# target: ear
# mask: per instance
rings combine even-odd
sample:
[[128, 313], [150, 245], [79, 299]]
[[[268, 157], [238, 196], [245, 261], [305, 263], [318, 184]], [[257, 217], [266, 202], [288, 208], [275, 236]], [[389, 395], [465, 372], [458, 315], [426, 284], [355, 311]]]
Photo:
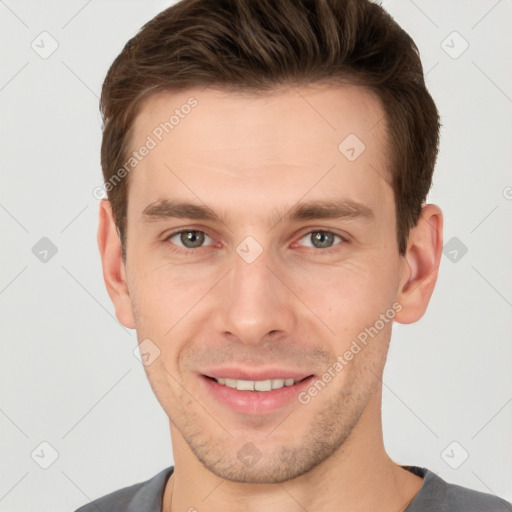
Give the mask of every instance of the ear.
[[417, 322], [425, 313], [437, 280], [439, 264], [442, 256], [443, 238], [443, 222], [442, 211], [435, 205], [430, 204], [423, 207], [417, 224], [410, 232], [406, 251], [402, 258], [402, 267], [401, 280], [397, 300], [402, 306], [401, 311], [396, 314], [395, 321], [405, 324]]
[[125, 265], [122, 258], [121, 247], [121, 242], [117, 230], [112, 211], [111, 204], [107, 199], [100, 200], [99, 217], [99, 221], [97, 239], [102, 262], [104, 280], [109, 295], [114, 305], [117, 318], [121, 324], [128, 328], [133, 329], [135, 328], [134, 318], [126, 277]]

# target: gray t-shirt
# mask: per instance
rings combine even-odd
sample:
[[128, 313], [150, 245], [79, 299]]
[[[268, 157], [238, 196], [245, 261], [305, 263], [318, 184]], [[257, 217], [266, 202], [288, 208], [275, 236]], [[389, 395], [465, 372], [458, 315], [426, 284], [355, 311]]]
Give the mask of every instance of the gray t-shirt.
[[[512, 512], [511, 504], [493, 495], [476, 491], [446, 482], [434, 473], [427, 469], [414, 466], [401, 466], [424, 479], [422, 487], [404, 512]], [[162, 512], [162, 502], [165, 485], [173, 470], [173, 466], [162, 471], [146, 482], [139, 483], [116, 491], [79, 508], [76, 512]]]

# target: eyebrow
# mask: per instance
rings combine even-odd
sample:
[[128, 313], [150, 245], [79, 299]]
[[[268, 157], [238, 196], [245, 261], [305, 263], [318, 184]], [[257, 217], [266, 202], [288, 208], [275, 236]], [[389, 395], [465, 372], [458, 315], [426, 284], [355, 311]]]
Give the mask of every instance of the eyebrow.
[[[268, 218], [269, 224], [273, 226], [284, 220], [292, 221], [299, 221], [321, 219], [352, 219], [375, 220], [375, 214], [371, 208], [360, 202], [348, 199], [340, 199], [336, 200], [321, 200], [298, 203], [281, 213], [275, 211]], [[184, 218], [196, 220], [226, 223], [224, 218], [207, 206], [189, 202], [177, 201], [169, 199], [160, 199], [148, 205], [143, 211], [141, 217], [143, 222], [151, 222], [165, 220], [171, 218]]]

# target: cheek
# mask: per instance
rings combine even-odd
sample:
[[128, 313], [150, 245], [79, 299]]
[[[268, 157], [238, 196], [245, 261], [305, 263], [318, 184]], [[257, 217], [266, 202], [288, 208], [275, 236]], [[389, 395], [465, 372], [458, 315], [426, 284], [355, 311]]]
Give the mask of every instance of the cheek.
[[[336, 340], [350, 340], [367, 327], [374, 325], [377, 320], [392, 307], [396, 297], [398, 274], [398, 267], [391, 258], [387, 260], [385, 256], [381, 255], [377, 262], [374, 258], [355, 259], [335, 265], [311, 265], [294, 272], [297, 293], [302, 299], [334, 333]], [[387, 265], [380, 262], [389, 261]]]
[[155, 372], [162, 373], [161, 364], [173, 373], [177, 371], [178, 360], [185, 345], [199, 333], [204, 326], [206, 319], [203, 311], [214, 308], [212, 291], [215, 283], [219, 279], [213, 269], [186, 269], [182, 266], [167, 264], [154, 264], [150, 267], [149, 262], [141, 263], [137, 269], [133, 268], [132, 277], [130, 281], [130, 293], [135, 316], [136, 329], [139, 342], [149, 338], [158, 348], [160, 352], [159, 364], [146, 369], [154, 376]]
[[[198, 301], [202, 297], [206, 295], [214, 282], [215, 277], [212, 273], [199, 269], [188, 269], [183, 266], [166, 263], [160, 264], [153, 264], [149, 261], [141, 262], [134, 273], [135, 277], [131, 283], [130, 292], [136, 302], [138, 312], [142, 322], [151, 327], [158, 326], [169, 329], [177, 323]], [[160, 335], [165, 334], [165, 329]]]

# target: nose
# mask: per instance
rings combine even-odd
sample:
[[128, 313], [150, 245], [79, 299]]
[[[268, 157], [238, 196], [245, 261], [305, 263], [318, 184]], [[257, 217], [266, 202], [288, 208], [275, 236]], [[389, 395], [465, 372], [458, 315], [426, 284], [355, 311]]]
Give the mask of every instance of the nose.
[[283, 282], [286, 282], [286, 278], [273, 263], [271, 258], [266, 255], [264, 251], [254, 262], [248, 263], [236, 255], [233, 269], [223, 281], [217, 297], [219, 301], [216, 311], [216, 328], [222, 335], [234, 337], [242, 343], [255, 345], [267, 340], [272, 335], [292, 333], [296, 325], [296, 316], [294, 312], [295, 302], [293, 295]]

